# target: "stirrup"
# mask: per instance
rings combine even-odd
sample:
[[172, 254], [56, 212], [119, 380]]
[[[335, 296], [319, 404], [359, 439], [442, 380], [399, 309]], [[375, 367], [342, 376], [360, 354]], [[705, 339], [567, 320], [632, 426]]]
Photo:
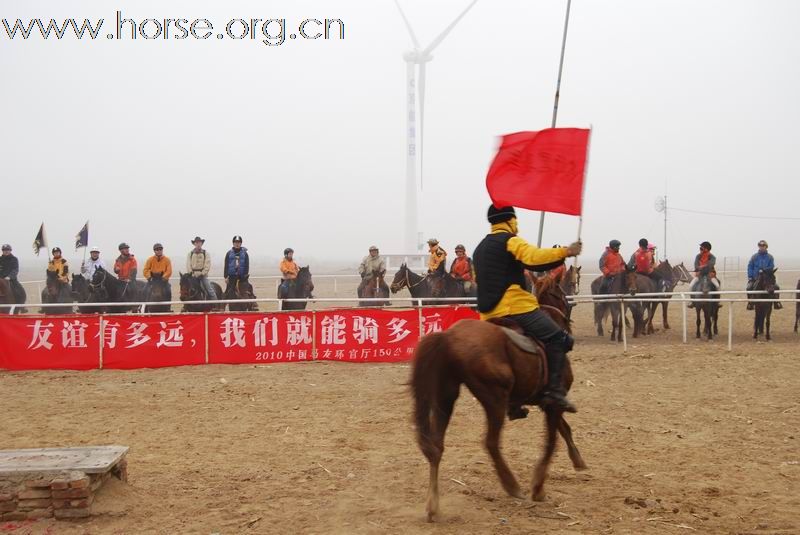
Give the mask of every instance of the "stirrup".
[[529, 413], [529, 409], [521, 406], [513, 406], [508, 408], [508, 416], [510, 421], [519, 419], [523, 419], [527, 417]]

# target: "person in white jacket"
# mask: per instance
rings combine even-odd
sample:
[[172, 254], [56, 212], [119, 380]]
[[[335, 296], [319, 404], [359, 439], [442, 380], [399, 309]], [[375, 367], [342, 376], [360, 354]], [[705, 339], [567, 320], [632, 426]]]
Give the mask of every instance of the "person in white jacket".
[[107, 271], [107, 268], [104, 262], [100, 257], [100, 249], [97, 247], [91, 247], [89, 260], [82, 262], [80, 271], [82, 275], [87, 281], [91, 282], [97, 269], [100, 268]]

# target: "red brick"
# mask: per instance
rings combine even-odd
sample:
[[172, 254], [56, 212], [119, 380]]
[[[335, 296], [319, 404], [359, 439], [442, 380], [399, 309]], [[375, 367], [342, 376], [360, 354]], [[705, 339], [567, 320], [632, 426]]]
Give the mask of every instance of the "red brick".
[[48, 508], [38, 509], [32, 510], [27, 512], [27, 518], [30, 519], [48, 518], [53, 516], [54, 512], [53, 508], [52, 507]]
[[93, 496], [89, 497], [84, 499], [76, 500], [72, 500], [69, 505], [73, 508], [89, 508], [93, 501]]
[[54, 512], [54, 516], [59, 519], [70, 518], [85, 518], [90, 516], [89, 508], [82, 508], [80, 509], [56, 509]]
[[8, 493], [0, 493], [0, 502], [2, 502], [13, 501], [15, 498], [14, 494]]
[[18, 509], [23, 510], [28, 510], [51, 507], [52, 503], [52, 500], [48, 498], [49, 499], [34, 499], [18, 500]]
[[18, 497], [20, 500], [31, 499], [50, 498], [50, 489], [41, 489], [37, 488], [35, 489], [27, 489], [19, 493]]
[[78, 489], [56, 490], [52, 491], [52, 499], [68, 499], [85, 498], [91, 495], [91, 491], [87, 487], [82, 489]]
[[37, 479], [35, 480], [26, 480], [24, 485], [28, 488], [49, 488], [51, 483], [50, 479]]
[[69, 483], [67, 480], [63, 479], [56, 479], [51, 482], [50, 487], [53, 490], [61, 490], [68, 489], [69, 487]]
[[0, 518], [5, 521], [10, 521], [27, 520], [27, 512], [14, 511], [16, 512], [8, 512], [1, 515], [0, 514]]
[[91, 480], [87, 477], [83, 477], [83, 478], [70, 481], [68, 487], [77, 489], [88, 488]]
[[51, 502], [53, 503], [53, 507], [57, 509], [65, 508], [69, 508], [72, 506], [70, 505], [72, 500], [68, 499], [55, 499]]
[[3, 513], [15, 511], [17, 509], [17, 505], [16, 502], [12, 501], [10, 502], [0, 502], [0, 513]]

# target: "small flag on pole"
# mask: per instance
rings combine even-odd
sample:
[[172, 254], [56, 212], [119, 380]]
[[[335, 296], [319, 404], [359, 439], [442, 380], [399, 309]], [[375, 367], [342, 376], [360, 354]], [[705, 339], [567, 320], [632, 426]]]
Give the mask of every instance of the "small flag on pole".
[[88, 243], [88, 226], [89, 222], [87, 221], [76, 236], [75, 248], [76, 252], [80, 247], [87, 247]]
[[45, 233], [44, 224], [42, 223], [39, 230], [33, 243], [33, 249], [36, 255], [38, 256], [41, 248], [47, 248], [46, 238]]
[[534, 132], [521, 132], [503, 136], [501, 145], [487, 175], [486, 186], [495, 207], [511, 206], [535, 210], [575, 215], [581, 215], [585, 165], [590, 131], [586, 129], [568, 128], [552, 128]]

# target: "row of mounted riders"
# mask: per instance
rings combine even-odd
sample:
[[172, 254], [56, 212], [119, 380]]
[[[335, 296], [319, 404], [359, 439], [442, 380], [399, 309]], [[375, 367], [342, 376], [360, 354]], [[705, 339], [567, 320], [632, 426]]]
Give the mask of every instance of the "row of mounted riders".
[[[77, 303], [79, 313], [91, 313], [138, 311], [140, 307], [124, 303], [170, 301], [172, 297], [169, 283], [154, 275], [148, 284], [141, 281], [125, 282], [100, 267], [90, 281], [73, 273], [71, 285], [62, 281], [52, 272], [48, 272], [46, 287], [42, 292], [42, 303]], [[423, 304], [436, 304], [439, 298], [468, 298], [476, 296], [477, 287], [474, 283], [468, 286], [446, 273], [416, 274], [404, 263], [393, 278], [391, 285], [386, 285], [383, 272], [367, 275], [357, 290], [359, 299], [373, 299], [359, 302], [360, 306], [388, 306], [388, 295], [407, 288], [412, 297], [423, 300]], [[598, 277], [591, 284], [592, 295], [672, 292], [677, 284], [691, 282], [691, 275], [682, 262], [674, 267], [662, 260], [653, 271], [654, 276], [643, 275], [631, 269], [614, 277]], [[720, 297], [708, 294], [715, 289], [708, 273], [701, 273], [695, 290], [698, 301], [691, 303], [697, 314], [697, 338], [701, 337], [701, 322], [704, 334], [710, 339], [718, 333], [717, 321], [720, 304], [712, 299]], [[662, 326], [669, 330], [667, 311], [669, 295], [663, 300], [650, 302], [625, 300], [625, 309], [632, 313], [634, 337], [655, 332], [653, 324], [658, 305], [662, 304]], [[183, 312], [225, 311], [226, 304], [192, 304], [191, 301], [205, 301], [207, 296], [199, 279], [188, 274], [180, 274], [180, 300], [184, 302]], [[604, 336], [604, 319], [611, 317], [611, 339], [621, 341], [621, 321], [626, 321], [617, 302], [598, 302], [594, 304], [594, 319], [598, 335]], [[225, 291], [215, 281], [211, 284], [220, 300], [247, 300], [256, 298], [249, 277], [229, 278]], [[286, 299], [311, 299], [314, 287], [308, 266], [301, 268], [296, 279], [289, 281], [288, 293], [277, 296]], [[579, 293], [581, 267], [572, 266], [554, 277], [565, 298]], [[754, 338], [763, 333], [770, 340], [770, 319], [773, 302], [755, 303]], [[16, 293], [7, 280], [0, 279], [0, 304], [25, 304], [24, 289], [18, 284]], [[767, 291], [761, 298], [774, 298], [776, 289], [775, 270], [765, 270], [760, 273], [753, 290]], [[229, 303], [229, 311], [257, 311], [257, 303]], [[65, 314], [74, 312], [73, 306], [42, 308], [46, 314]], [[307, 306], [305, 301], [283, 302], [283, 310], [302, 310]], [[170, 305], [147, 305], [145, 312], [170, 312]], [[535, 273], [527, 272], [529, 290], [534, 291]], [[90, 303], [120, 303], [120, 307], [98, 307]], [[794, 329], [796, 333], [800, 322], [800, 307], [798, 305]], [[569, 303], [566, 308], [568, 319], [575, 303]], [[384, 297], [387, 301], [374, 301]]]

